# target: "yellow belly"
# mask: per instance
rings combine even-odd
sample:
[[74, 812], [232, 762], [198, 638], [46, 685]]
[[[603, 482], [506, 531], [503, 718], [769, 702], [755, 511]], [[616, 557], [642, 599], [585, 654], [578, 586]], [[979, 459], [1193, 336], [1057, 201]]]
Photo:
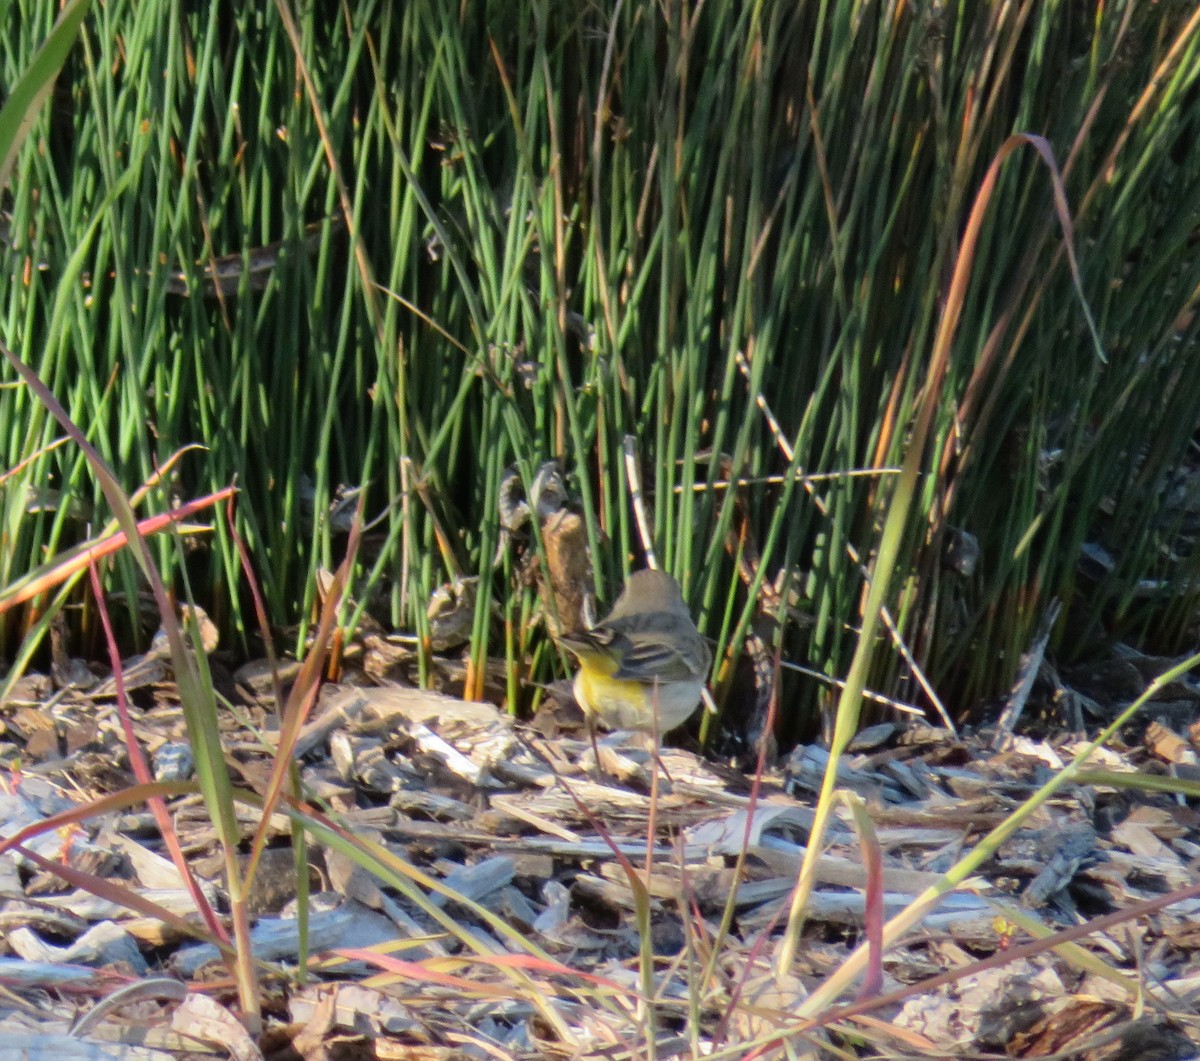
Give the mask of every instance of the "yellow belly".
[[690, 717], [700, 702], [703, 684], [700, 680], [665, 683], [650, 683], [614, 678], [593, 666], [582, 666], [574, 679], [573, 689], [575, 697], [583, 710], [607, 729], [627, 729], [664, 734], [676, 728]]

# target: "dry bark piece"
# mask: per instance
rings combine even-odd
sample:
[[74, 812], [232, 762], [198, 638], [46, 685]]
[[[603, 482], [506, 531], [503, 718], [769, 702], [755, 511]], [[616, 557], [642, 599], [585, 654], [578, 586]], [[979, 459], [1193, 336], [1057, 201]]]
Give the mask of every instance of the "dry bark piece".
[[53, 681], [49, 675], [36, 672], [29, 672], [17, 679], [7, 699], [3, 703], [3, 707], [22, 706], [42, 706], [51, 696], [54, 690]]
[[48, 732], [53, 736], [55, 732], [55, 722], [40, 703], [38, 706], [21, 707], [8, 719], [8, 726], [16, 735], [27, 743], [38, 734]]
[[1178, 863], [1178, 858], [1147, 824], [1138, 821], [1131, 815], [1112, 829], [1111, 839], [1127, 848], [1133, 854], [1152, 859], [1162, 859]]
[[802, 981], [796, 976], [777, 977], [773, 974], [751, 976], [745, 983], [743, 993], [746, 1004], [735, 1008], [730, 1015], [736, 1041], [744, 1041], [769, 1036], [774, 1033], [786, 1035], [788, 1044], [786, 1052], [780, 1048], [764, 1053], [763, 1057], [774, 1059], [793, 1058], [797, 1061], [820, 1061], [828, 1055], [820, 1046], [828, 1041], [828, 1033], [823, 1031], [809, 1031], [800, 1035], [787, 1033], [794, 1020], [793, 1015], [809, 994]]
[[1032, 1026], [1044, 1014], [1046, 1005], [1063, 996], [1064, 989], [1060, 979], [1052, 970], [1038, 967], [1029, 961], [1019, 961], [942, 986], [932, 993], [917, 995], [906, 1001], [894, 1021], [900, 1026], [920, 1033], [946, 1051], [978, 1048], [984, 1043], [1001, 1047], [1020, 1031]]
[[362, 1034], [426, 1037], [425, 1026], [403, 1002], [384, 991], [351, 984], [311, 984], [295, 992], [288, 1000], [288, 1009], [293, 1021], [307, 1025], [305, 1031], [313, 1031], [322, 1026], [326, 1033], [336, 1027]]
[[1146, 746], [1155, 756], [1166, 762], [1176, 764], [1186, 763], [1194, 765], [1197, 761], [1196, 752], [1185, 739], [1157, 721], [1148, 725], [1145, 735]]
[[322, 688], [314, 717], [303, 729], [296, 748], [296, 755], [303, 756], [322, 744], [334, 730], [345, 727], [350, 728], [371, 722], [389, 721], [397, 716], [426, 723], [451, 718], [486, 726], [495, 724], [503, 718], [493, 704], [468, 702], [425, 690], [396, 687], [381, 688], [359, 687], [331, 683]]
[[[510, 884], [514, 877], [515, 867], [512, 859], [504, 856], [497, 856], [473, 864], [457, 867], [446, 874], [442, 882], [447, 888], [469, 900], [478, 901], [493, 893], [501, 890]], [[446, 895], [434, 892], [429, 901], [437, 906], [444, 906], [450, 901]]]
[[31, 1031], [12, 1027], [6, 1022], [0, 1022], [0, 1061], [28, 1061], [32, 1059], [53, 1058], [57, 1061], [176, 1061], [178, 1054], [170, 1050], [163, 1050], [127, 1043], [106, 1043], [88, 1038], [81, 1038], [65, 1033]]
[[31, 961], [56, 963], [66, 965], [114, 966], [118, 964], [130, 970], [136, 975], [144, 975], [148, 970], [147, 964], [135, 942], [127, 930], [110, 921], [104, 921], [89, 929], [69, 946], [57, 946], [44, 941], [31, 930], [23, 927], [11, 930], [6, 936], [7, 945], [21, 957]]
[[[255, 959], [261, 961], [296, 960], [299, 944], [298, 924], [294, 918], [265, 918], [259, 920], [251, 931], [251, 944]], [[371, 913], [356, 904], [344, 904], [330, 909], [315, 909], [309, 920], [309, 950], [313, 953], [344, 945], [356, 918], [365, 919]], [[176, 972], [186, 978], [192, 978], [207, 963], [220, 961], [220, 952], [211, 944], [196, 944], [181, 948], [173, 957], [170, 963]], [[389, 938], [394, 938], [394, 932], [388, 927]], [[313, 895], [312, 900], [317, 906], [317, 897]]]
[[44, 763], [57, 760], [61, 757], [61, 751], [58, 735], [52, 721], [48, 727], [38, 729], [30, 735], [25, 744], [25, 753], [32, 760], [39, 763]]
[[379, 739], [356, 736], [346, 732], [334, 732], [330, 740], [330, 751], [332, 760], [343, 780], [357, 782], [369, 790], [378, 793], [389, 793], [405, 785], [405, 773], [387, 758], [384, 742]]
[[1086, 997], [1074, 996], [1063, 1000], [1026, 1030], [1015, 1034], [1004, 1045], [1009, 1056], [1017, 1058], [1037, 1058], [1064, 1053], [1079, 1061], [1150, 1061], [1155, 1058], [1166, 1059], [1194, 1055], [1194, 1043], [1190, 1044], [1179, 1032], [1160, 1019], [1146, 1018], [1133, 1021], [1129, 1007]]
[[363, 647], [362, 669], [365, 676], [377, 685], [410, 685], [409, 672], [417, 657], [414, 647], [415, 642], [409, 639], [402, 643], [398, 643], [381, 634], [367, 634], [362, 637]]
[[552, 606], [547, 612], [547, 624], [553, 637], [577, 632], [587, 627], [594, 591], [592, 564], [584, 521], [578, 514], [565, 509], [551, 514], [541, 526], [550, 580]]
[[174, 1012], [171, 1024], [173, 1030], [185, 1038], [218, 1045], [228, 1052], [229, 1061], [261, 1061], [263, 1055], [245, 1027], [225, 1008], [207, 995], [192, 993], [187, 996]]
[[297, 659], [286, 659], [277, 661], [277, 671], [273, 673], [269, 659], [261, 659], [247, 662], [234, 671], [233, 678], [237, 686], [248, 693], [253, 698], [263, 700], [273, 699], [274, 695], [276, 672], [281, 686], [285, 689], [299, 676], [302, 665]]
[[429, 647], [437, 653], [461, 646], [468, 641], [474, 624], [479, 584], [478, 576], [457, 578], [437, 588], [431, 595], [426, 611], [429, 633]]
[[[122, 677], [125, 694], [162, 683], [169, 675], [169, 668], [162, 658], [156, 655], [148, 654], [144, 656], [132, 656], [122, 663]], [[117, 693], [116, 679], [109, 677], [99, 682], [86, 691], [86, 697], [91, 700], [115, 698]]]

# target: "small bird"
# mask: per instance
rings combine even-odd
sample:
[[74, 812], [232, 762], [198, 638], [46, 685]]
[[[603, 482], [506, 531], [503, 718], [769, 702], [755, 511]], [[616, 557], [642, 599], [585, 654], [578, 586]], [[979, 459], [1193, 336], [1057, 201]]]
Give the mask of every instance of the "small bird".
[[688, 611], [678, 582], [670, 575], [658, 570], [644, 570], [632, 574], [608, 616], [589, 630], [563, 635], [558, 640], [577, 657], [580, 665], [573, 686], [574, 695], [586, 715], [594, 744], [596, 722], [610, 729], [628, 729], [662, 735], [678, 727], [692, 715], [699, 703], [711, 663], [711, 652]]

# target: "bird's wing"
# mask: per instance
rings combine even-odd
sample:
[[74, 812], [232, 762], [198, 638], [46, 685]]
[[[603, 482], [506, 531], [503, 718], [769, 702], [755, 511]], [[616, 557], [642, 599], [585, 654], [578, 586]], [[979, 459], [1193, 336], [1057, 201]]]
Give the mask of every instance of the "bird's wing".
[[699, 666], [703, 661], [689, 658], [689, 654], [663, 644], [659, 638], [650, 633], [625, 636], [616, 654], [620, 660], [620, 665], [612, 677], [647, 682], [655, 681], [693, 681], [701, 677], [706, 668]]
[[578, 631], [568, 634], [560, 634], [557, 639], [563, 646], [578, 655], [611, 655], [610, 646], [615, 636], [612, 632], [603, 628], [598, 627], [591, 630]]

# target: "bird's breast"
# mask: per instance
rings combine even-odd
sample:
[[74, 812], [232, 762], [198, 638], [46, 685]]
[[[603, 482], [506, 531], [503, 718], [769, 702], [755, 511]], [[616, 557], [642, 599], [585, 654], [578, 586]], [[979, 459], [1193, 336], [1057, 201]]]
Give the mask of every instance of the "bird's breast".
[[699, 704], [703, 682], [699, 680], [663, 682], [646, 682], [615, 678], [595, 667], [583, 665], [576, 676], [573, 687], [575, 697], [583, 710], [608, 729], [657, 730], [661, 735], [669, 732], [687, 720]]

